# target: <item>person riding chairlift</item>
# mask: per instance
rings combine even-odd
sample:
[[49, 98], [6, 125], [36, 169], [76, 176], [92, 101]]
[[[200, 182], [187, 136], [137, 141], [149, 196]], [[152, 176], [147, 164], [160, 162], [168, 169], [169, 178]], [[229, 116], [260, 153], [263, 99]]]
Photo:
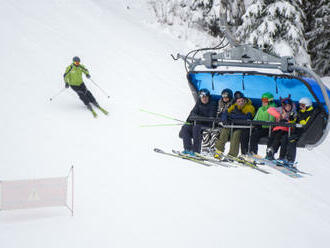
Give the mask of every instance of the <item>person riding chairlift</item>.
[[[250, 99], [246, 98], [242, 92], [236, 91], [234, 94], [235, 103], [228, 108], [228, 111], [223, 114], [221, 119], [225, 124], [229, 119], [234, 120], [243, 120], [252, 119], [255, 113], [255, 109]], [[230, 149], [228, 155], [235, 157], [237, 157], [239, 151], [240, 137], [242, 129], [238, 128], [234, 128], [231, 134], [231, 128], [222, 128], [220, 134], [219, 138], [215, 144], [216, 150], [214, 156], [215, 158], [220, 159], [225, 149], [225, 145], [228, 140], [229, 136], [231, 135], [230, 139]]]
[[201, 139], [202, 135], [201, 131], [203, 127], [212, 127], [210, 122], [193, 121], [191, 117], [215, 117], [216, 109], [216, 105], [211, 99], [209, 90], [205, 89], [201, 89], [198, 93], [198, 99], [195, 105], [190, 114], [186, 120], [187, 124], [183, 125], [178, 136], [183, 139], [183, 145], [184, 149], [183, 153], [189, 155], [194, 156], [195, 152], [200, 154], [201, 146]]
[[287, 149], [286, 160], [283, 161], [287, 163], [287, 164], [296, 167], [294, 163], [295, 162], [296, 154], [296, 149], [297, 143], [299, 140], [304, 131], [306, 126], [314, 117], [317, 113], [314, 109], [312, 104], [312, 100], [308, 97], [304, 97], [299, 100], [299, 108], [296, 119], [292, 122], [302, 125], [302, 128], [295, 128], [292, 133], [288, 139]]
[[[280, 154], [278, 159], [284, 159], [286, 155], [286, 151], [287, 147], [286, 148], [288, 137], [289, 127], [283, 126], [275, 126], [272, 131], [271, 136], [268, 142], [267, 146], [266, 155], [266, 159], [274, 160], [274, 154], [278, 151], [280, 144], [281, 146]], [[275, 117], [276, 122], [283, 123], [287, 123], [295, 119], [296, 113], [296, 107], [292, 100], [290, 95], [286, 98], [282, 99], [280, 98], [281, 103], [281, 107], [276, 108], [272, 107], [268, 108], [267, 112], [271, 115]]]
[[[215, 123], [213, 123], [212, 127], [203, 131], [202, 152], [209, 152], [214, 150], [215, 142], [221, 130], [220, 126], [215, 128]], [[216, 116], [217, 120], [219, 118], [221, 119], [222, 117], [228, 109], [233, 103], [233, 93], [231, 89], [225, 88], [227, 89], [222, 90], [221, 94], [221, 98], [219, 99], [218, 104]]]
[[[258, 152], [258, 144], [259, 140], [263, 137], [267, 137], [269, 133], [269, 126], [264, 125], [262, 126], [256, 126], [253, 130], [251, 136], [252, 137], [249, 137], [250, 133], [250, 129], [243, 129], [241, 136], [241, 152], [244, 158], [248, 160], [248, 156], [249, 140], [250, 142], [250, 153], [253, 154], [257, 154]], [[262, 105], [258, 110], [253, 120], [258, 121], [267, 121], [274, 122], [275, 118], [266, 111], [271, 107], [276, 107], [276, 104], [274, 102], [274, 95], [269, 92], [267, 92], [262, 95], [261, 101], [262, 99]]]

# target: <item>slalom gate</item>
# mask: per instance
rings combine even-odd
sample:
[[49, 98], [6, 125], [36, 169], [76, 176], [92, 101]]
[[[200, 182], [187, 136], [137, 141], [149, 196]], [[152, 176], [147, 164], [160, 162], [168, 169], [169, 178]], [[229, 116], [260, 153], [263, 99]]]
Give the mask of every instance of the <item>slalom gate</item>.
[[[63, 206], [68, 208], [73, 216], [74, 182], [74, 172], [73, 165], [70, 169], [68, 176], [64, 177], [34, 179], [18, 180], [0, 180], [0, 210], [7, 210], [28, 209], [32, 208], [55, 207]], [[72, 187], [69, 187], [70, 183]]]

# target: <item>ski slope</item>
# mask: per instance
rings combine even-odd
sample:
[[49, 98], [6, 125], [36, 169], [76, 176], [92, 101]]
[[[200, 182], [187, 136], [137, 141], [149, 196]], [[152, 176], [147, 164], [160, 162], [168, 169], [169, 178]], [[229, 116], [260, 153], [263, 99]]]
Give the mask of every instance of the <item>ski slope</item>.
[[[329, 163], [329, 139], [314, 151], [298, 150], [299, 169], [313, 174], [296, 181], [272, 169], [269, 176], [248, 168], [229, 168], [214, 167], [208, 168], [186, 161], [163, 156], [153, 152], [154, 146], [166, 150], [181, 149], [182, 141], [178, 138], [179, 126], [146, 128], [138, 127], [143, 124], [164, 124], [172, 122], [143, 112], [139, 109], [161, 113], [185, 120], [194, 103], [185, 78], [185, 72], [181, 62], [174, 63], [168, 54], [188, 51], [186, 43], [149, 24], [150, 17], [144, 3], [140, 1], [101, 0], [69, 1], [60, 0], [52, 1], [35, 0], [31, 1], [8, 0], [2, 2], [0, 10], [1, 44], [0, 56], [2, 115], [0, 125], [1, 135], [0, 180], [11, 180], [63, 176], [67, 174], [71, 165], [75, 165], [75, 214], [73, 218], [65, 208], [51, 208], [0, 212], [0, 245], [5, 248], [30, 247], [36, 248], [53, 247], [114, 247], [118, 248], [139, 247], [149, 248], [215, 247], [329, 247], [330, 224]], [[67, 90], [51, 102], [48, 99], [64, 87], [62, 76], [66, 67], [77, 54], [90, 71], [93, 80], [111, 95], [110, 100], [86, 78], [86, 84], [102, 106], [109, 110], [109, 117], [98, 111], [99, 117], [95, 120], [72, 90]]]

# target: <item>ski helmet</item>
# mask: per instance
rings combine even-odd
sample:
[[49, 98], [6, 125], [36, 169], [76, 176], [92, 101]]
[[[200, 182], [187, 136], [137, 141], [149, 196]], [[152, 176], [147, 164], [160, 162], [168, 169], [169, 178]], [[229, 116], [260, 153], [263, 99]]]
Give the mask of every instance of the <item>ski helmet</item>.
[[268, 92], [267, 92], [262, 95], [262, 99], [267, 99], [269, 103], [270, 102], [274, 100], [274, 97], [272, 93]]
[[244, 94], [242, 92], [238, 91], [237, 90], [234, 94], [235, 101], [236, 100], [242, 98], [244, 98]]
[[307, 107], [308, 107], [312, 106], [312, 102], [310, 98], [306, 97], [304, 97], [299, 100], [299, 104], [303, 104]]
[[201, 89], [198, 93], [199, 97], [206, 96], [208, 96], [209, 98], [210, 94], [210, 93], [208, 89], [202, 88], [204, 89]]
[[225, 88], [227, 89], [224, 89], [221, 93], [221, 97], [224, 98], [222, 97], [227, 97], [231, 100], [233, 97], [233, 93], [231, 89]]
[[73, 57], [73, 62], [79, 62], [80, 64], [80, 58], [78, 56], [74, 56], [76, 57]]

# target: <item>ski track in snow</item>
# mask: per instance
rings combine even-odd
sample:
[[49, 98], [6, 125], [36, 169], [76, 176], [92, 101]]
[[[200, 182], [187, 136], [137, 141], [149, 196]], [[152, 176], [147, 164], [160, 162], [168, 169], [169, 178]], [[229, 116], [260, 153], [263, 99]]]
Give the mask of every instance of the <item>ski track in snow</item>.
[[[0, 126], [2, 140], [0, 162], [0, 180], [9, 180], [63, 176], [67, 174], [71, 165], [75, 165], [75, 216], [71, 217], [67, 209], [53, 208], [0, 212], [0, 235], [1, 247], [57, 247], [243, 247], [329, 247], [330, 229], [329, 158], [329, 139], [314, 151], [298, 150], [299, 169], [312, 173], [297, 181], [269, 168], [271, 175], [266, 175], [248, 168], [207, 168], [188, 161], [164, 157], [153, 152], [154, 146], [165, 150], [178, 149], [183, 145], [178, 137], [179, 127], [139, 128], [140, 124], [159, 124], [172, 122], [138, 111], [142, 109], [169, 115], [184, 121], [194, 103], [187, 83], [182, 62], [173, 62], [169, 54], [186, 50], [186, 43], [169, 36], [149, 23], [145, 4], [135, 1], [45, 1], [38, 0], [30, 1], [9, 0], [2, 3], [0, 17], [1, 37], [1, 77], [2, 119]], [[68, 90], [50, 102], [49, 98], [64, 86], [62, 74], [74, 55], [79, 55], [91, 73], [93, 80], [111, 95], [109, 100], [87, 79], [86, 84], [100, 102], [110, 113], [108, 117], [97, 110], [99, 117], [95, 120], [72, 91]]]

